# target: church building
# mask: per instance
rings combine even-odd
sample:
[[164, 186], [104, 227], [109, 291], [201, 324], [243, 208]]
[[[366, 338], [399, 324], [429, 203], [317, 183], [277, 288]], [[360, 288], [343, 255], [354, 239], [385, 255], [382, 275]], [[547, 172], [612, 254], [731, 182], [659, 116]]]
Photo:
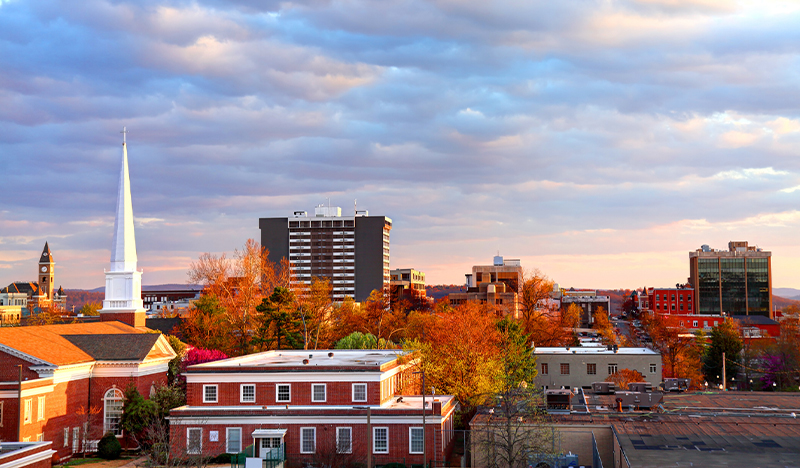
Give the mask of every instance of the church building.
[[[141, 291], [141, 273], [137, 267], [126, 141], [123, 141], [121, 168], [110, 267], [106, 272], [106, 294], [100, 322], [57, 325], [0, 328], [0, 439], [7, 441], [50, 441], [59, 459], [68, 458], [109, 431], [124, 439], [125, 435], [119, 424], [122, 412], [123, 392], [127, 386], [133, 385], [146, 397], [155, 386], [165, 384], [169, 361], [176, 356], [165, 337], [144, 327], [145, 312], [142, 306]], [[40, 260], [39, 295], [53, 298], [53, 260], [47, 244]]]

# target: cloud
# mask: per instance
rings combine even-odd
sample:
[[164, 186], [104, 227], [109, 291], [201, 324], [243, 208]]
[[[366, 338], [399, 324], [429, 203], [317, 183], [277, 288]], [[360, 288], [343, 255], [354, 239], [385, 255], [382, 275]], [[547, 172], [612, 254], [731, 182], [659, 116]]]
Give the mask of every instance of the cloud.
[[[147, 0], [140, 2], [88, 0], [78, 8], [62, 0], [0, 2], [0, 172], [6, 175], [0, 197], [0, 283], [34, 274], [29, 264], [50, 239], [65, 287], [99, 287], [110, 247], [120, 150], [119, 130], [127, 126], [140, 264], [146, 269], [145, 282], [182, 282], [187, 264], [202, 252], [232, 251], [250, 237], [259, 238], [257, 217], [282, 216], [330, 199], [348, 212], [354, 198], [372, 213], [393, 217], [392, 267], [421, 267], [432, 282], [462, 282], [461, 273], [499, 251], [547, 271], [563, 284], [637, 286], [646, 277], [671, 285], [685, 277], [685, 253], [704, 243], [745, 238], [793, 258], [800, 179], [800, 113], [797, 73], [800, 7], [782, 1], [645, 0], [566, 2], [528, 1], [466, 2], [450, 0], [264, 2], [209, 0]], [[800, 284], [800, 273], [788, 262], [776, 262], [775, 282]]]

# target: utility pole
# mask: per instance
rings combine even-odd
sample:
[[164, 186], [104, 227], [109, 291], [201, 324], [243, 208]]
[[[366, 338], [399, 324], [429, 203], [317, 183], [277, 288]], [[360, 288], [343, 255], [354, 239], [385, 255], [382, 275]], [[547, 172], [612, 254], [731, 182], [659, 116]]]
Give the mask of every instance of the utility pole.
[[722, 354], [722, 375], [723, 391], [727, 390], [726, 389], [726, 356], [724, 351]]

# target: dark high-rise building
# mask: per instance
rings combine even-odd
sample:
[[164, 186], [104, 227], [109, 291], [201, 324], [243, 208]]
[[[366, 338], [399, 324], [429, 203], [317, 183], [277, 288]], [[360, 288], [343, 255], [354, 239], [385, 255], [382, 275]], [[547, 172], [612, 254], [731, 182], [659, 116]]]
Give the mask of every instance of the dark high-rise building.
[[317, 206], [313, 217], [308, 216], [307, 211], [295, 211], [292, 218], [260, 218], [261, 244], [269, 250], [269, 260], [276, 263], [285, 258], [289, 258], [294, 282], [310, 284], [313, 277], [331, 279], [334, 300], [341, 300], [348, 296], [359, 302], [367, 299], [372, 291], [388, 288], [390, 282], [389, 263], [389, 236], [392, 225], [391, 219], [383, 216], [368, 216], [367, 211], [356, 211], [355, 216], [342, 216], [340, 207]]
[[764, 251], [754, 246], [749, 246], [746, 241], [730, 241], [728, 251], [710, 249], [707, 244], [694, 252], [690, 252], [690, 283], [694, 289], [695, 311], [700, 314], [753, 315], [772, 316], [771, 252]]

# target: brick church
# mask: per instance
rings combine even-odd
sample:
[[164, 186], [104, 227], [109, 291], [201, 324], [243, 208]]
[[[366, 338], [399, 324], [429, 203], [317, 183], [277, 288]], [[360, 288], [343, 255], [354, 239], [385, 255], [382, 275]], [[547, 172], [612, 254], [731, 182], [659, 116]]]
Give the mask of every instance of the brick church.
[[[100, 322], [89, 323], [2, 328], [0, 332], [0, 439], [7, 441], [50, 441], [58, 459], [69, 458], [73, 453], [84, 451], [84, 442], [96, 440], [109, 431], [124, 439], [120, 424], [124, 389], [132, 383], [146, 397], [154, 386], [165, 384], [169, 361], [176, 355], [164, 336], [144, 328], [145, 314], [141, 297], [141, 271], [137, 271], [137, 263], [126, 144], [124, 140], [110, 266], [106, 272], [105, 293]], [[52, 295], [52, 278], [52, 263], [40, 269], [47, 278], [39, 283], [42, 291]], [[46, 244], [42, 259], [52, 262], [52, 257]]]

